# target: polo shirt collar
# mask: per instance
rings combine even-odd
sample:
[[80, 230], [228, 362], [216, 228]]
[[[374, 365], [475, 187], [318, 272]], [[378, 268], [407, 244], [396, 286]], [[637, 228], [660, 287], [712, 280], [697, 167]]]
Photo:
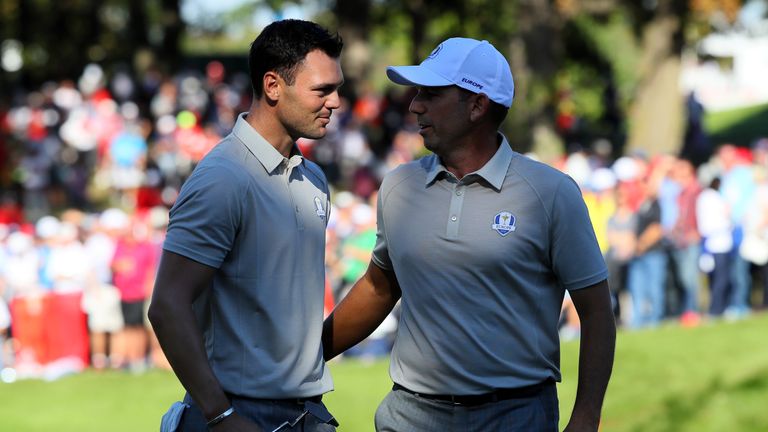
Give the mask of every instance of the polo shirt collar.
[[[476, 171], [466, 175], [476, 175], [486, 180], [495, 190], [500, 191], [507, 174], [514, 152], [511, 148], [506, 138], [503, 134], [499, 133], [501, 140], [499, 147], [494, 155], [483, 167]], [[444, 172], [448, 172], [437, 155], [431, 155], [426, 166], [426, 185], [428, 186], [435, 181], [440, 173]]]
[[[246, 113], [241, 113], [237, 118], [235, 125], [232, 132], [248, 149], [259, 161], [268, 173], [272, 173], [279, 167], [288, 160], [279, 152], [250, 125], [245, 119]], [[296, 156], [303, 157], [295, 142], [291, 151], [291, 160]]]
[[479, 170], [474, 173], [483, 178], [498, 191], [500, 191], [507, 174], [514, 153], [506, 138], [503, 134], [499, 133], [501, 140], [499, 148], [492, 158]]
[[434, 154], [427, 156], [426, 165], [426, 185], [428, 186], [434, 182], [439, 174], [443, 172], [447, 172], [447, 170], [442, 164], [438, 156]]

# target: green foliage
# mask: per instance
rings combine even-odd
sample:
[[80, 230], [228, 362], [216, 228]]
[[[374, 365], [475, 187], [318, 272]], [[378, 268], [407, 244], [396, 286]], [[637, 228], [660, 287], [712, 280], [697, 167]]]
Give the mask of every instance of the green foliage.
[[615, 78], [623, 107], [628, 107], [634, 96], [635, 89], [640, 78], [638, 68], [641, 55], [641, 49], [634, 33], [631, 18], [626, 9], [620, 8], [605, 19], [599, 19], [586, 15], [580, 15], [574, 19], [573, 23], [587, 42], [596, 52], [600, 59], [608, 63]]
[[467, 34], [461, 33], [462, 23], [459, 14], [455, 11], [447, 11], [442, 14], [432, 18], [429, 23], [428, 27], [426, 43], [420, 48], [422, 58], [427, 56], [435, 46], [447, 38], [456, 36], [467, 37], [472, 37]]
[[[417, 44], [416, 49], [421, 57], [425, 57], [438, 43], [447, 38], [457, 36], [487, 39], [501, 48], [511, 40], [517, 29], [516, 13], [518, 6], [516, 1], [463, 0], [423, 0], [419, 2], [412, 2], [405, 0], [382, 0], [373, 2], [372, 12], [375, 31], [380, 30], [394, 38], [405, 34], [410, 44]], [[416, 26], [423, 26], [424, 39], [420, 41], [411, 39]], [[418, 17], [423, 17], [424, 23], [420, 22]]]
[[519, 24], [518, 10], [519, 6], [517, 1], [499, 1], [475, 0], [465, 2], [466, 7], [463, 12], [464, 25], [463, 28], [464, 34], [470, 37], [482, 39], [487, 39], [499, 47], [503, 47], [503, 44], [511, 40], [518, 30]]
[[517, 28], [517, 23], [515, 19], [517, 7], [514, 2], [510, 2], [477, 0], [459, 2], [454, 8], [445, 8], [442, 2], [437, 2], [437, 8], [438, 14], [430, 17], [428, 34], [428, 46], [432, 46], [449, 37], [468, 37], [478, 39], [487, 39], [503, 51], [505, 43], [511, 40]]
[[[683, 328], [673, 324], [653, 330], [619, 333], [615, 366], [603, 412], [603, 430], [614, 432], [652, 431], [657, 432], [716, 432], [725, 431], [756, 432], [768, 430], [768, 412], [765, 408], [765, 397], [768, 393], [768, 346], [765, 342], [765, 330], [768, 326], [768, 315], [763, 314], [738, 322], [709, 322], [697, 328]], [[153, 371], [139, 377], [120, 372], [88, 372], [49, 383], [33, 380], [0, 385], [0, 416], [3, 430], [14, 431], [134, 431], [157, 430], [160, 417], [172, 402], [182, 397], [183, 391], [174, 375], [168, 372]], [[371, 432], [374, 410], [392, 386], [387, 371], [387, 360], [368, 363], [356, 361], [341, 361], [330, 363], [336, 390], [323, 398], [341, 423], [340, 432]], [[561, 427], [565, 427], [575, 396], [578, 349], [578, 342], [569, 342], [562, 345], [563, 383], [559, 384]]]
[[561, 105], [570, 105], [570, 107], [560, 107], [573, 112], [583, 119], [589, 122], [596, 122], [600, 119], [604, 112], [603, 100], [602, 96], [605, 89], [605, 83], [595, 71], [595, 70], [586, 65], [574, 62], [568, 62], [560, 71], [556, 78], [558, 91], [561, 93], [568, 93], [567, 99], [561, 100]]
[[24, 63], [21, 69], [10, 77], [0, 74], [0, 98], [15, 91], [3, 92], [5, 85], [16, 86], [23, 84], [30, 90], [48, 80], [75, 79], [80, 76], [86, 63], [97, 62], [109, 72], [113, 68], [133, 64], [139, 54], [151, 52], [159, 59], [158, 66], [163, 69], [174, 69], [178, 64], [178, 38], [184, 26], [179, 17], [181, 2], [150, 0], [143, 1], [107, 0], [96, 2], [92, 0], [55, 1], [51, 0], [2, 0], [0, 8], [0, 39], [9, 38], [21, 42]]
[[537, 110], [542, 109], [547, 105], [550, 104], [553, 98], [553, 87], [552, 83], [537, 76], [532, 76], [529, 82], [527, 91], [528, 95], [528, 100], [524, 102], [527, 104], [529, 109]]
[[181, 50], [186, 56], [205, 55], [227, 55], [236, 54], [247, 57], [249, 47], [259, 30], [249, 26], [243, 28], [243, 31], [237, 33], [236, 38], [231, 34], [224, 34], [216, 32], [209, 33], [204, 36], [196, 32], [189, 33], [180, 39]]

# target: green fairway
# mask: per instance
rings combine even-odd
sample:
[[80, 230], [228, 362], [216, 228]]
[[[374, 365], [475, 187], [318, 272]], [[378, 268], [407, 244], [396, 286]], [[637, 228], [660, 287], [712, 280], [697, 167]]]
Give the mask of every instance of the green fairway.
[[710, 139], [715, 146], [725, 143], [730, 143], [742, 146], [749, 146], [757, 139], [763, 137], [768, 137], [768, 104], [762, 104], [753, 106], [718, 112], [706, 113], [704, 120], [705, 128], [710, 135]]
[[[768, 344], [766, 338], [768, 314], [733, 323], [717, 322], [690, 329], [669, 325], [650, 331], [620, 332], [615, 367], [604, 410], [602, 430], [668, 432], [699, 431], [768, 431]], [[50, 382], [32, 380], [0, 385], [0, 431], [157, 431], [161, 414], [170, 403], [182, 396], [182, 390], [172, 373], [154, 371], [140, 376], [116, 372], [99, 373], [91, 372]], [[387, 373], [387, 362], [381, 361], [369, 364], [356, 361], [339, 361], [331, 365], [337, 391], [326, 396], [325, 401], [341, 423], [340, 432], [372, 432], [372, 418], [376, 407], [391, 385]], [[575, 394], [578, 342], [563, 344], [562, 361], [564, 381], [559, 387], [562, 419], [566, 421]]]

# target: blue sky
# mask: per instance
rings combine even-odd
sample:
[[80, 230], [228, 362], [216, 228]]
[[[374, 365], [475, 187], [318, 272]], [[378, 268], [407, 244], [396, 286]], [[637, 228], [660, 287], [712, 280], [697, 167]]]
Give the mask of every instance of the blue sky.
[[[248, 3], [248, 0], [217, 0], [213, 1], [203, 0], [182, 0], [182, 15], [185, 21], [194, 23], [201, 14], [226, 12], [244, 4]], [[315, 9], [310, 6], [306, 6], [300, 7], [294, 4], [288, 3], [280, 15], [276, 15], [266, 8], [254, 18], [256, 26], [261, 27], [278, 18], [307, 18], [309, 10]]]

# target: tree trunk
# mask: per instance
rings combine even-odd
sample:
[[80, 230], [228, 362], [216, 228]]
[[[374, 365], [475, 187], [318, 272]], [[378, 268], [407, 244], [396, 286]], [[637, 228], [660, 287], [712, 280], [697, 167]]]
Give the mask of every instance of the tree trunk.
[[161, 0], [162, 14], [161, 22], [163, 29], [163, 39], [158, 51], [158, 58], [163, 59], [163, 64], [166, 65], [170, 72], [175, 72], [178, 68], [180, 59], [179, 50], [179, 43], [182, 32], [184, 28], [184, 24], [181, 19], [180, 10], [180, 0]]
[[564, 50], [562, 38], [563, 21], [552, 1], [546, 0], [521, 0], [518, 8], [520, 36], [524, 41], [526, 48], [526, 56], [528, 65], [537, 74], [548, 81], [562, 65]]
[[137, 49], [145, 48], [149, 45], [148, 36], [148, 31], [147, 27], [148, 19], [146, 12], [146, 3], [141, 1], [131, 1], [129, 4], [129, 13], [128, 36], [130, 45]]
[[[35, 21], [33, 7], [29, 2], [21, 0], [18, 6], [18, 23], [16, 27], [17, 31], [17, 39], [21, 42], [23, 51], [29, 50], [33, 41], [32, 36], [34, 32], [33, 26]], [[22, 86], [29, 88], [32, 81], [30, 69], [26, 63], [21, 71], [20, 82]]]
[[371, 2], [367, 0], [337, 0], [334, 7], [334, 14], [338, 21], [338, 32], [343, 38], [345, 47], [342, 54], [342, 65], [345, 77], [346, 87], [352, 89], [355, 95], [361, 92], [359, 85], [370, 72], [371, 62], [371, 54], [369, 40], [369, 36], [371, 29]]
[[424, 56], [420, 53], [425, 41], [427, 22], [428, 24], [427, 11], [425, 0], [414, 0], [410, 2], [406, 2], [409, 15], [411, 19], [411, 49], [410, 56], [412, 64], [418, 64], [422, 61]]
[[683, 98], [679, 90], [680, 59], [678, 50], [675, 44], [681, 25], [680, 18], [669, 14], [664, 14], [648, 23], [644, 28], [642, 43], [643, 54], [640, 64], [640, 80], [634, 101], [630, 107], [629, 118], [630, 129], [626, 149], [630, 151], [642, 151], [650, 156], [662, 153], [677, 152], [681, 146], [683, 131]]
[[551, 115], [543, 101], [534, 100], [532, 89], [550, 86], [554, 76], [562, 63], [564, 52], [562, 41], [563, 20], [553, 2], [546, 0], [522, 0], [518, 6], [519, 22], [519, 32], [510, 45], [511, 56], [510, 61], [515, 81], [515, 98], [509, 119], [506, 123], [511, 129], [507, 135], [514, 149], [520, 152], [535, 151], [543, 160], [550, 161], [562, 154], [563, 148], [555, 133]]

